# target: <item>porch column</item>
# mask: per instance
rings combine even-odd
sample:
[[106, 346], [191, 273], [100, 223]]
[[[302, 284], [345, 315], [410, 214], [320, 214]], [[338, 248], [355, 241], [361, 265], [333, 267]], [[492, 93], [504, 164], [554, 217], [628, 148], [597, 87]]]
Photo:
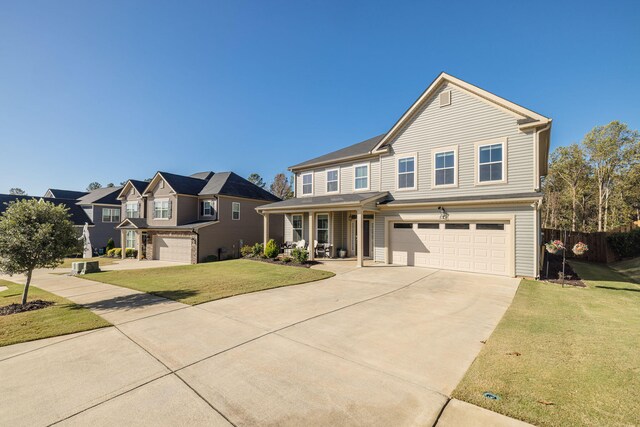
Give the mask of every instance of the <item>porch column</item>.
[[141, 260], [142, 258], [143, 253], [142, 252], [142, 232], [137, 232], [136, 235], [137, 248], [136, 248], [138, 252], [137, 255], [137, 260]]
[[357, 212], [357, 250], [356, 248], [357, 254], [357, 267], [363, 267], [363, 243], [364, 239], [363, 238], [364, 234], [363, 229], [363, 212], [361, 208]]
[[266, 248], [267, 243], [269, 239], [269, 214], [267, 213], [263, 213], [263, 240], [264, 248]]
[[314, 213], [310, 212], [308, 213], [309, 229], [309, 255], [308, 259], [312, 261], [314, 260], [315, 252], [314, 244], [315, 236], [315, 235]]
[[126, 230], [121, 230], [121, 246], [120, 244], [122, 251], [121, 258], [124, 259], [126, 258], [126, 247], [125, 249], [126, 243]]

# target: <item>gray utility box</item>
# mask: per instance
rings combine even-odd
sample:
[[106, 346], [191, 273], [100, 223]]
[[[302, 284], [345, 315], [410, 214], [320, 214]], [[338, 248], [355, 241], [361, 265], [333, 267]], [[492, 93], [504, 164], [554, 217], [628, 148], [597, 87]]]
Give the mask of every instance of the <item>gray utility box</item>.
[[91, 273], [100, 272], [99, 263], [98, 261], [88, 261], [84, 262], [72, 262], [72, 274], [76, 275], [81, 274], [87, 274]]

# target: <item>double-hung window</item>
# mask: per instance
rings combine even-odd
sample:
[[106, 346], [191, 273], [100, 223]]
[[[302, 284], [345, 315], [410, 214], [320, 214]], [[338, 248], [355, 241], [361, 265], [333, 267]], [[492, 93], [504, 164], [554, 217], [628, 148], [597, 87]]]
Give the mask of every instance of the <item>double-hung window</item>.
[[455, 169], [456, 165], [456, 153], [453, 149], [449, 151], [437, 152], [434, 156], [434, 185], [437, 186], [456, 185], [456, 173]]
[[240, 203], [238, 202], [232, 202], [232, 220], [240, 220]]
[[313, 194], [313, 173], [309, 173], [307, 174], [302, 175], [302, 194], [305, 195], [309, 195]]
[[416, 170], [416, 156], [411, 156], [409, 157], [402, 157], [398, 159], [397, 167], [398, 175], [397, 177], [398, 181], [398, 189], [416, 189], [416, 178], [415, 174]]
[[126, 235], [126, 248], [136, 248], [136, 232], [132, 230], [127, 230]]
[[478, 146], [478, 183], [497, 182], [505, 181], [504, 172], [504, 150], [505, 144], [502, 142], [498, 143], [481, 145]]
[[214, 217], [215, 215], [215, 202], [212, 200], [205, 200], [201, 202], [201, 216], [208, 217]]
[[326, 171], [326, 187], [327, 185], [326, 192], [329, 193], [339, 192], [339, 169], [334, 169]]
[[319, 244], [329, 243], [329, 214], [318, 214], [316, 218], [317, 228], [317, 240]]
[[120, 222], [120, 216], [121, 210], [117, 208], [103, 208], [102, 211], [102, 222], [105, 223], [115, 223]]
[[297, 214], [292, 216], [293, 242], [297, 242], [303, 239], [303, 216]]
[[369, 190], [369, 164], [362, 164], [360, 165], [354, 165], [354, 188], [356, 191], [361, 190]]
[[154, 219], [170, 219], [170, 202], [167, 200], [154, 200]]
[[134, 201], [135, 202], [127, 202], [126, 205], [126, 217], [129, 218], [139, 218], [139, 203]]

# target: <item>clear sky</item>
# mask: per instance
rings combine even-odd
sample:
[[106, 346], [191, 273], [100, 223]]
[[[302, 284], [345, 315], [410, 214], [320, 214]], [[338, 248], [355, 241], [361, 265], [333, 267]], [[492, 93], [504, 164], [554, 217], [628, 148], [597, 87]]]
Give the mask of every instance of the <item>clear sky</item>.
[[234, 171], [244, 176], [257, 171], [268, 181], [288, 166], [385, 132], [442, 70], [554, 119], [553, 146], [579, 141], [591, 127], [616, 119], [640, 129], [640, 1], [467, 2], [449, 1], [250, 1], [54, 1], [0, 1], [0, 194], [17, 185], [38, 196], [49, 187], [83, 190], [90, 181], [118, 183], [129, 178], [145, 179], [158, 170], [187, 174], [202, 170]]

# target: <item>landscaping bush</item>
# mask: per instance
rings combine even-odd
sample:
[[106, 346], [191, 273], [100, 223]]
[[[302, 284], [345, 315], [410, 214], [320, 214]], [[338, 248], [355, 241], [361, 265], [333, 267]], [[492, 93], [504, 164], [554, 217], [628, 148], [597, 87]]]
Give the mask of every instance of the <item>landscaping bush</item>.
[[306, 249], [302, 248], [295, 248], [291, 251], [291, 255], [294, 261], [301, 264], [305, 263], [308, 259], [308, 252]]
[[252, 248], [252, 255], [258, 257], [262, 255], [263, 255], [264, 250], [263, 245], [262, 243], [256, 243]]
[[122, 253], [122, 249], [120, 248], [113, 248], [109, 250], [108, 250], [106, 255], [109, 257], [116, 258], [117, 258], [121, 257]]
[[640, 229], [635, 229], [629, 232], [614, 233], [606, 237], [610, 246], [619, 258], [627, 258], [640, 256]]
[[[136, 249], [132, 248], [126, 248], [126, 257], [129, 258], [136, 258], [138, 253], [138, 252]], [[121, 252], [120, 253], [121, 255]]]
[[272, 239], [268, 241], [266, 246], [264, 250], [264, 254], [267, 258], [274, 259], [278, 256], [279, 252], [279, 247], [277, 243], [274, 239]]
[[240, 252], [243, 257], [248, 257], [254, 255], [253, 252], [253, 247], [249, 245], [246, 245], [241, 247]]
[[110, 250], [115, 248], [115, 244], [113, 239], [111, 238], [110, 237], [107, 243], [106, 248], [107, 254], [109, 251]]
[[286, 256], [282, 258], [282, 262], [285, 263], [289, 263], [293, 261], [292, 257]]
[[203, 262], [205, 262], [205, 263], [218, 261], [218, 257], [215, 255], [209, 255], [205, 257]]

